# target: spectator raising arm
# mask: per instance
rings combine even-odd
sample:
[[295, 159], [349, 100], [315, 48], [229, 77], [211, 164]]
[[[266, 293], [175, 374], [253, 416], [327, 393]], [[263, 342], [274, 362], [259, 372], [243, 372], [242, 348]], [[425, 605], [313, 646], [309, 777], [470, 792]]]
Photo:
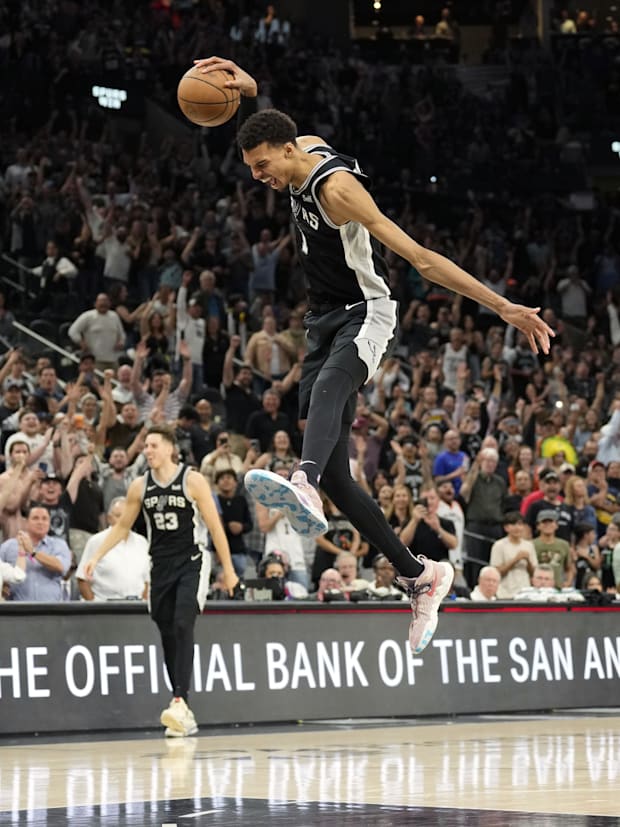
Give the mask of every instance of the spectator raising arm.
[[222, 379], [224, 387], [228, 388], [232, 386], [234, 382], [234, 361], [236, 352], [241, 343], [241, 338], [237, 335], [232, 335], [230, 339], [230, 343], [225, 355], [223, 366]]

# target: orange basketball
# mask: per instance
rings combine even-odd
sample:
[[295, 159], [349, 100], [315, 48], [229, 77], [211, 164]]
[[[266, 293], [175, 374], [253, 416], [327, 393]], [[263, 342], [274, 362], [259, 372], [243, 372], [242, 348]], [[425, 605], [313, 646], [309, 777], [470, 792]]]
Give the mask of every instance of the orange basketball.
[[234, 76], [223, 70], [218, 70], [203, 74], [197, 67], [192, 67], [184, 74], [179, 83], [177, 91], [177, 98], [180, 109], [189, 120], [198, 125], [211, 127], [221, 125], [233, 117], [239, 107], [240, 97], [238, 90], [224, 87], [224, 83]]

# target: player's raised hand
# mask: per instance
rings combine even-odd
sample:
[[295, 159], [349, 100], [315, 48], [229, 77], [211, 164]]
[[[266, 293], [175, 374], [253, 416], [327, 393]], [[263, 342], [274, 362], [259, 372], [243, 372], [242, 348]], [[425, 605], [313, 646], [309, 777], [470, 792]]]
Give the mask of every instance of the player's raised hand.
[[502, 319], [524, 333], [533, 352], [538, 353], [540, 348], [544, 354], [548, 354], [550, 349], [550, 337], [554, 337], [555, 333], [545, 321], [539, 317], [540, 308], [532, 308], [517, 304], [510, 303], [500, 314]]
[[206, 73], [218, 70], [226, 71], [232, 74], [231, 79], [224, 84], [225, 88], [238, 89], [241, 95], [252, 97], [257, 96], [257, 81], [248, 73], [231, 60], [215, 56], [204, 59], [198, 59], [194, 60], [195, 66], [199, 68], [202, 73]]

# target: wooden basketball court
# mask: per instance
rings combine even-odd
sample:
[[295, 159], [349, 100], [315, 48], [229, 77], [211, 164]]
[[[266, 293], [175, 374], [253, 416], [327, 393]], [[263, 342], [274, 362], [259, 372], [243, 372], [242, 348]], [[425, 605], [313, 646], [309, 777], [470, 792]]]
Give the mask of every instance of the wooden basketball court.
[[593, 710], [582, 713], [449, 719], [333, 721], [294, 726], [205, 729], [193, 739], [164, 739], [159, 732], [108, 736], [72, 736], [25, 740], [6, 737], [0, 741], [0, 825], [88, 825], [158, 827], [165, 825], [275, 825], [308, 826], [355, 825], [481, 825], [485, 827], [579, 825], [620, 825], [620, 711]]

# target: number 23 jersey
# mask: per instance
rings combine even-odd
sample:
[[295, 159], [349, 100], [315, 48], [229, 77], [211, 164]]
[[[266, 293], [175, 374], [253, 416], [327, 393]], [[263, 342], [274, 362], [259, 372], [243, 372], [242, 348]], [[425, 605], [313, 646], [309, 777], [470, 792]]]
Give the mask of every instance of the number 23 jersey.
[[208, 537], [207, 530], [196, 504], [187, 491], [187, 478], [190, 468], [180, 464], [177, 473], [166, 486], [162, 484], [153, 476], [151, 469], [145, 474], [142, 509], [146, 524], [151, 556], [154, 562], [166, 558], [192, 558], [207, 549]]

